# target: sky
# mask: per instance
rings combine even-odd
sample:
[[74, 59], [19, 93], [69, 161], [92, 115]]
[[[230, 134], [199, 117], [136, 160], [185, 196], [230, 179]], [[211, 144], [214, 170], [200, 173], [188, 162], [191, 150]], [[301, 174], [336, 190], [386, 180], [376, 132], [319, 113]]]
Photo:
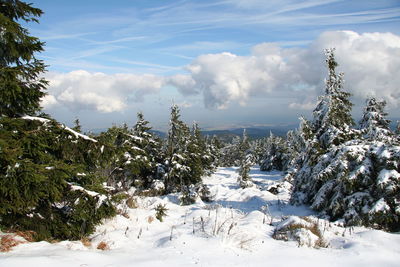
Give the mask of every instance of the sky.
[[300, 116], [310, 117], [320, 95], [324, 93], [324, 79], [327, 73], [324, 63], [324, 49], [334, 47], [339, 65], [338, 70], [344, 73], [345, 89], [351, 93], [356, 120], [360, 115], [367, 97], [376, 97], [387, 102], [389, 117], [400, 119], [400, 0], [394, 0], [302, 0], [174, 0], [121, 0], [111, 1], [100, 0], [70, 1], [52, 0], [32, 0], [32, 5], [45, 11], [38, 24], [30, 23], [26, 25], [32, 35], [36, 36], [46, 43], [44, 52], [36, 55], [48, 65], [48, 72], [44, 75], [50, 82], [47, 96], [41, 101], [45, 111], [69, 126], [78, 117], [84, 129], [105, 128], [123, 123], [135, 124], [137, 111], [142, 111], [155, 129], [165, 130], [168, 126], [170, 105], [175, 104], [180, 106], [183, 120], [189, 123], [196, 120], [202, 128], [212, 128], [297, 123]]

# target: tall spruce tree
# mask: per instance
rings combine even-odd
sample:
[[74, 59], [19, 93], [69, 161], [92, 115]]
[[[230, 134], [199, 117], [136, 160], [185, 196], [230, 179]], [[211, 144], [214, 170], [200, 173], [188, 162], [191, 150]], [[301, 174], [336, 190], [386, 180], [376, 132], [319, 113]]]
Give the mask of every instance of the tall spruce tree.
[[313, 113], [313, 120], [309, 122], [302, 118], [302, 134], [306, 145], [304, 150], [301, 168], [294, 174], [294, 188], [291, 201], [299, 203], [309, 203], [323, 184], [325, 177], [317, 175], [318, 171], [321, 166], [316, 167], [316, 165], [324, 161], [321, 157], [335, 147], [351, 139], [356, 135], [351, 127], [354, 123], [351, 114], [351, 110], [352, 104], [349, 99], [350, 93], [343, 91], [343, 73], [337, 74], [336, 71], [337, 63], [334, 56], [334, 49], [326, 49], [326, 65], [328, 69], [328, 77], [325, 81], [325, 94], [319, 98], [319, 101]]
[[336, 74], [336, 68], [338, 65], [335, 59], [334, 49], [326, 49], [326, 64], [328, 68], [328, 77], [325, 82], [325, 94], [320, 98], [316, 108], [313, 113], [312, 130], [318, 146], [323, 152], [333, 145], [337, 145], [351, 139], [352, 135], [351, 127], [355, 124], [354, 123], [351, 113], [352, 104], [349, 99], [350, 93], [343, 90], [343, 73]]
[[31, 115], [40, 110], [40, 100], [45, 94], [44, 90], [48, 82], [39, 76], [45, 71], [45, 66], [43, 62], [35, 58], [35, 53], [43, 51], [43, 47], [44, 43], [37, 38], [29, 35], [28, 30], [21, 26], [19, 21], [32, 22], [38, 22], [37, 18], [41, 16], [43, 12], [39, 9], [19, 0], [0, 1], [0, 26], [1, 30], [0, 37], [0, 116], [14, 117], [18, 117], [25, 114]]
[[[304, 141], [305, 147], [304, 151], [299, 154], [299, 169], [292, 174], [294, 186], [291, 199], [292, 203], [310, 204], [311, 208], [320, 212], [333, 220], [342, 219], [346, 225], [364, 225], [392, 231], [400, 231], [400, 216], [399, 212], [400, 200], [399, 167], [400, 148], [396, 140], [384, 134], [388, 132], [386, 115], [383, 111], [384, 103], [368, 99], [361, 123], [361, 132], [350, 128], [352, 120], [349, 112], [351, 105], [347, 99], [348, 95], [340, 91], [341, 85], [341, 78], [337, 76], [330, 70], [326, 84], [327, 88], [314, 113], [314, 119], [310, 122], [302, 120], [301, 124], [300, 135]], [[334, 52], [330, 50], [327, 54], [327, 63], [329, 70], [337, 65], [332, 57]]]
[[47, 82], [39, 77], [45, 69], [43, 62], [36, 59], [34, 53], [42, 51], [43, 43], [34, 37], [29, 36], [29, 32], [17, 22], [21, 21], [36, 21], [43, 11], [18, 0], [0, 1], [0, 165], [0, 228], [14, 231], [23, 230], [33, 230], [38, 239], [79, 239], [93, 232], [96, 225], [104, 218], [113, 215], [115, 210], [111, 203], [108, 191], [102, 186], [103, 178], [97, 175], [97, 169], [103, 156], [101, 146], [96, 140], [76, 132], [50, 118], [42, 118], [30, 116], [40, 110], [39, 100], [45, 95], [44, 90]]
[[188, 146], [190, 142], [190, 132], [189, 128], [180, 118], [180, 111], [178, 105], [172, 105], [171, 110], [170, 127], [166, 147], [166, 160], [165, 164], [167, 168], [165, 179], [165, 184], [167, 192], [180, 191], [186, 186], [199, 182], [200, 177], [192, 177], [190, 174], [192, 169], [189, 167], [190, 157], [188, 150]]

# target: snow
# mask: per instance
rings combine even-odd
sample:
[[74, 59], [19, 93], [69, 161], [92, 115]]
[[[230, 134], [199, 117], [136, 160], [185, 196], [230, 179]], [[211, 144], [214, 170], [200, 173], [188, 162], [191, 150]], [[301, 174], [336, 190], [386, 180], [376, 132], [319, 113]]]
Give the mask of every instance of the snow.
[[384, 169], [380, 171], [378, 178], [378, 184], [384, 184], [389, 182], [390, 180], [390, 178], [397, 179], [399, 179], [400, 178], [400, 174], [395, 170], [390, 170]]
[[39, 117], [35, 117], [26, 115], [20, 118], [23, 118], [21, 119], [32, 120], [36, 120], [42, 122], [44, 124], [50, 121], [49, 119], [41, 118]]
[[98, 141], [85, 135], [77, 132], [66, 126], [64, 126], [65, 129], [70, 132], [77, 138], [82, 138], [86, 140], [93, 141], [91, 142], [96, 142]]
[[370, 212], [371, 213], [384, 212], [390, 210], [390, 208], [384, 199], [385, 198], [382, 198], [378, 200], [371, 209]]
[[99, 193], [93, 191], [87, 190], [84, 188], [80, 186], [76, 185], [70, 184], [72, 192], [73, 191], [80, 191], [84, 192], [93, 197], [95, 197], [99, 195]]
[[[68, 127], [64, 125], [62, 125], [63, 128], [70, 132], [77, 138], [82, 138], [86, 140], [89, 140], [93, 142], [97, 142], [98, 141], [85, 135], [77, 132]], [[36, 120], [41, 122], [44, 124], [50, 121], [51, 120], [47, 119], [38, 117], [29, 116], [27, 115], [20, 118], [30, 120]]]
[[[210, 188], [214, 201], [208, 204], [198, 200], [194, 204], [186, 206], [179, 205], [179, 194], [173, 194], [157, 197], [134, 197], [138, 208], [130, 209], [121, 203], [120, 208], [124, 210], [124, 216], [120, 215], [104, 221], [90, 237], [92, 246], [86, 247], [79, 241], [64, 241], [52, 244], [47, 242], [25, 243], [17, 246], [9, 253], [0, 253], [0, 266], [12, 267], [17, 266], [95, 266], [244, 266], [397, 266], [400, 254], [400, 235], [362, 227], [348, 228], [319, 219], [318, 224], [324, 228], [324, 238], [329, 244], [328, 248], [317, 249], [300, 245], [295, 241], [286, 242], [273, 239], [272, 235], [277, 226], [281, 226], [289, 221], [308, 224], [301, 216], [308, 216], [315, 219], [315, 213], [304, 206], [292, 206], [288, 204], [290, 187], [281, 182], [282, 174], [278, 172], [262, 172], [252, 167], [250, 175], [256, 186], [243, 189], [237, 183], [237, 168], [219, 168], [215, 174], [204, 179], [205, 184]], [[166, 204], [167, 214], [162, 223], [155, 218], [155, 207], [159, 204]], [[95, 249], [100, 242], [106, 242], [110, 250]], [[276, 196], [266, 189], [282, 185]], [[314, 237], [305, 230], [299, 230], [299, 236]]]

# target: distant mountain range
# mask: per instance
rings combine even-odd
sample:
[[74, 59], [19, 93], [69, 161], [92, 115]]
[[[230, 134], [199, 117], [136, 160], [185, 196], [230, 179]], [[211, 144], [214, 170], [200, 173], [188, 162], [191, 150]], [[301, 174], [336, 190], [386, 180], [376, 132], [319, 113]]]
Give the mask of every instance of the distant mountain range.
[[[230, 142], [234, 138], [238, 136], [242, 136], [244, 129], [246, 129], [247, 135], [252, 139], [257, 139], [269, 136], [271, 132], [272, 133], [277, 136], [285, 136], [288, 131], [298, 128], [299, 124], [295, 124], [279, 125], [257, 126], [253, 126], [245, 127], [243, 126], [224, 129], [203, 130], [202, 133], [205, 136], [215, 136], [219, 137], [222, 141], [226, 142]], [[166, 138], [167, 134], [166, 132], [157, 130], [151, 130], [151, 132], [157, 135], [162, 138]], [[391, 119], [390, 128], [395, 131], [398, 119]], [[108, 130], [105, 128], [101, 129], [92, 129], [90, 132], [97, 134]]]
[[212, 136], [216, 135], [218, 137], [223, 141], [230, 142], [234, 137], [243, 135], [243, 131], [245, 130], [250, 139], [257, 139], [269, 136], [271, 132], [272, 134], [279, 136], [285, 136], [288, 131], [297, 128], [298, 124], [294, 125], [285, 125], [267, 126], [251, 127], [235, 128], [223, 130], [208, 130], [202, 131], [203, 135], [207, 136]]
[[[271, 132], [275, 135], [280, 136], [285, 136], [288, 131], [297, 128], [299, 124], [295, 124], [291, 125], [286, 125], [264, 126], [242, 127], [236, 128], [232, 128], [220, 130], [205, 130], [201, 132], [205, 136], [215, 136], [219, 137], [222, 141], [229, 142], [234, 138], [238, 136], [242, 136], [244, 129], [246, 129], [247, 135], [252, 139], [257, 139], [269, 136]], [[156, 130], [151, 130], [151, 132], [157, 135], [162, 138], [165, 138], [167, 135], [167, 133], [162, 131]], [[95, 134], [98, 134], [108, 129], [94, 129], [90, 131]]]

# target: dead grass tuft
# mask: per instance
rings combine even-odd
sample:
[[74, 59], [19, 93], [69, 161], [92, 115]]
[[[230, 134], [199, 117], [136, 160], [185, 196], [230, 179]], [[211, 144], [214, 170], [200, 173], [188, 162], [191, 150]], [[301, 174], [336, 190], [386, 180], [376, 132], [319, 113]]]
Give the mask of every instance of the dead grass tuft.
[[91, 240], [89, 238], [85, 237], [84, 236], [81, 240], [81, 243], [86, 247], [91, 247], [92, 245]]
[[97, 249], [105, 251], [103, 250], [109, 250], [110, 248], [108, 244], [106, 242], [102, 241], [98, 244]]
[[35, 242], [36, 240], [35, 235], [36, 237], [36, 233], [33, 231], [17, 231], [15, 234], [25, 239], [26, 241], [31, 242]]
[[147, 221], [150, 225], [154, 220], [155, 220], [153, 216], [148, 216]]
[[[293, 234], [302, 229], [308, 230], [309, 231], [319, 239], [314, 243], [313, 247], [318, 248], [327, 248], [330, 244], [324, 240], [323, 234], [317, 222], [316, 222], [310, 218], [306, 217], [299, 217], [310, 224], [309, 225], [305, 225], [300, 223], [293, 223], [280, 230], [275, 231], [272, 237], [275, 239], [280, 240], [289, 241], [293, 235]], [[303, 245], [300, 240], [296, 240], [299, 242], [299, 246]]]
[[7, 235], [3, 235], [0, 239], [0, 252], [8, 252], [14, 247], [18, 245], [27, 242], [17, 240], [15, 239], [15, 235], [13, 234], [5, 234]]
[[131, 196], [132, 197], [130, 197], [126, 200], [126, 204], [129, 208], [133, 209], [138, 208], [138, 204], [136, 198], [135, 198]]

